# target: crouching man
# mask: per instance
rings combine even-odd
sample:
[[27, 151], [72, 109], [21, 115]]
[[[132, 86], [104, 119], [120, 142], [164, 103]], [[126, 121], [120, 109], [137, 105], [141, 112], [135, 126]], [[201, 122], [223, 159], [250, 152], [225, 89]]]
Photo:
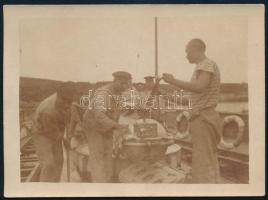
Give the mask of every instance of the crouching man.
[[60, 85], [56, 92], [41, 102], [37, 108], [35, 114], [34, 121], [34, 125], [32, 135], [33, 140], [37, 154], [41, 167], [40, 182], [59, 182], [61, 174], [63, 162], [63, 151], [62, 144], [66, 126], [68, 122], [69, 114], [69, 109], [71, 104], [74, 99], [75, 93], [75, 84], [72, 82], [67, 82]]
[[114, 78], [113, 82], [102, 87], [96, 90], [93, 97], [91, 104], [92, 108], [86, 110], [84, 117], [84, 125], [89, 148], [89, 155], [92, 182], [97, 182], [101, 183], [110, 182], [113, 174], [114, 168], [112, 155], [113, 153], [113, 137], [119, 137], [114, 134], [120, 134], [121, 130], [125, 129], [125, 126], [118, 124], [120, 114], [120, 110], [116, 96], [121, 95], [123, 91], [127, 90], [130, 86], [131, 82], [131, 75], [127, 72], [120, 71], [113, 73]]

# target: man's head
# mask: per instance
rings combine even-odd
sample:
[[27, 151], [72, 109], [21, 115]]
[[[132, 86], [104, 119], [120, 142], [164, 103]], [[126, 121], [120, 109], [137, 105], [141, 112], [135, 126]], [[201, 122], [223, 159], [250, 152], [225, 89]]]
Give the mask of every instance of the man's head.
[[70, 81], [68, 82], [61, 83], [57, 89], [57, 104], [60, 108], [64, 109], [70, 106], [71, 104], [75, 99], [76, 92], [75, 83]]
[[132, 78], [130, 73], [122, 71], [117, 71], [112, 74], [114, 78], [113, 83], [115, 92], [117, 93], [121, 93], [125, 91], [126, 90], [131, 87], [131, 84]]
[[186, 57], [191, 64], [193, 63], [197, 63], [201, 61], [205, 56], [206, 45], [205, 44], [201, 39], [196, 39], [198, 38], [190, 40], [186, 47], [186, 52], [187, 56]]
[[151, 90], [154, 86], [155, 84], [154, 79], [155, 81], [155, 77], [153, 76], [147, 76], [143, 78], [145, 79], [145, 85], [146, 89], [147, 89]]

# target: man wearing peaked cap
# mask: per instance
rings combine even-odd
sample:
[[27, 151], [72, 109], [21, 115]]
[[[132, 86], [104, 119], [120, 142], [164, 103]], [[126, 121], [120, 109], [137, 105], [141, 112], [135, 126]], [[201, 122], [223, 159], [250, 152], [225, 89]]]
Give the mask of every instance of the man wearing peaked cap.
[[153, 76], [146, 76], [144, 77], [145, 81], [145, 86], [147, 90], [152, 90], [155, 84], [154, 80], [155, 82], [155, 77]]
[[132, 78], [130, 73], [123, 71], [116, 71], [118, 72], [114, 72], [112, 75], [116, 78], [120, 78], [127, 79], [131, 80]]
[[152, 79], [152, 81], [156, 78], [153, 76], [145, 76], [144, 79], [147, 80], [151, 81]]
[[112, 83], [110, 83], [96, 90], [91, 101], [91, 105], [92, 109], [87, 109], [84, 115], [84, 124], [86, 136], [88, 141], [88, 145], [90, 154], [89, 158], [90, 162], [92, 182], [98, 183], [111, 182], [113, 173], [113, 160], [112, 156], [113, 150], [113, 137], [117, 133], [124, 130], [125, 126], [119, 124], [118, 122], [120, 114], [120, 110], [117, 105], [118, 105], [115, 98], [112, 97], [115, 95], [120, 95], [126, 90], [130, 88], [131, 84], [131, 75], [127, 72], [121, 71], [117, 71], [112, 74], [114, 78]]
[[122, 94], [122, 92], [123, 92], [131, 87], [132, 78], [130, 73], [123, 71], [117, 71], [112, 74], [114, 78], [112, 86], [115, 94]]

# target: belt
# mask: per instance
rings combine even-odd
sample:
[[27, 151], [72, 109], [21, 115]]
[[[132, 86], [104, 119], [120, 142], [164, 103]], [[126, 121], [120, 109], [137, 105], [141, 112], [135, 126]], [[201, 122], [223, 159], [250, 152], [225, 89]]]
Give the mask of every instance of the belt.
[[192, 114], [189, 121], [193, 121], [195, 119], [200, 116], [200, 112], [205, 111], [211, 109], [213, 109], [214, 111], [215, 107], [216, 106], [209, 106], [211, 107], [207, 107], [203, 108]]

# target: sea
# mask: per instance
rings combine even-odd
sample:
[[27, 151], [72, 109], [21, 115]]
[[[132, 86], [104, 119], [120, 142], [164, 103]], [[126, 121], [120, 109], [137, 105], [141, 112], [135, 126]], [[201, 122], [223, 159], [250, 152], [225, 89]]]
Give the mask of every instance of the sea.
[[229, 112], [236, 113], [247, 112], [248, 110], [248, 102], [221, 102], [217, 105], [216, 109], [217, 111], [222, 112]]

